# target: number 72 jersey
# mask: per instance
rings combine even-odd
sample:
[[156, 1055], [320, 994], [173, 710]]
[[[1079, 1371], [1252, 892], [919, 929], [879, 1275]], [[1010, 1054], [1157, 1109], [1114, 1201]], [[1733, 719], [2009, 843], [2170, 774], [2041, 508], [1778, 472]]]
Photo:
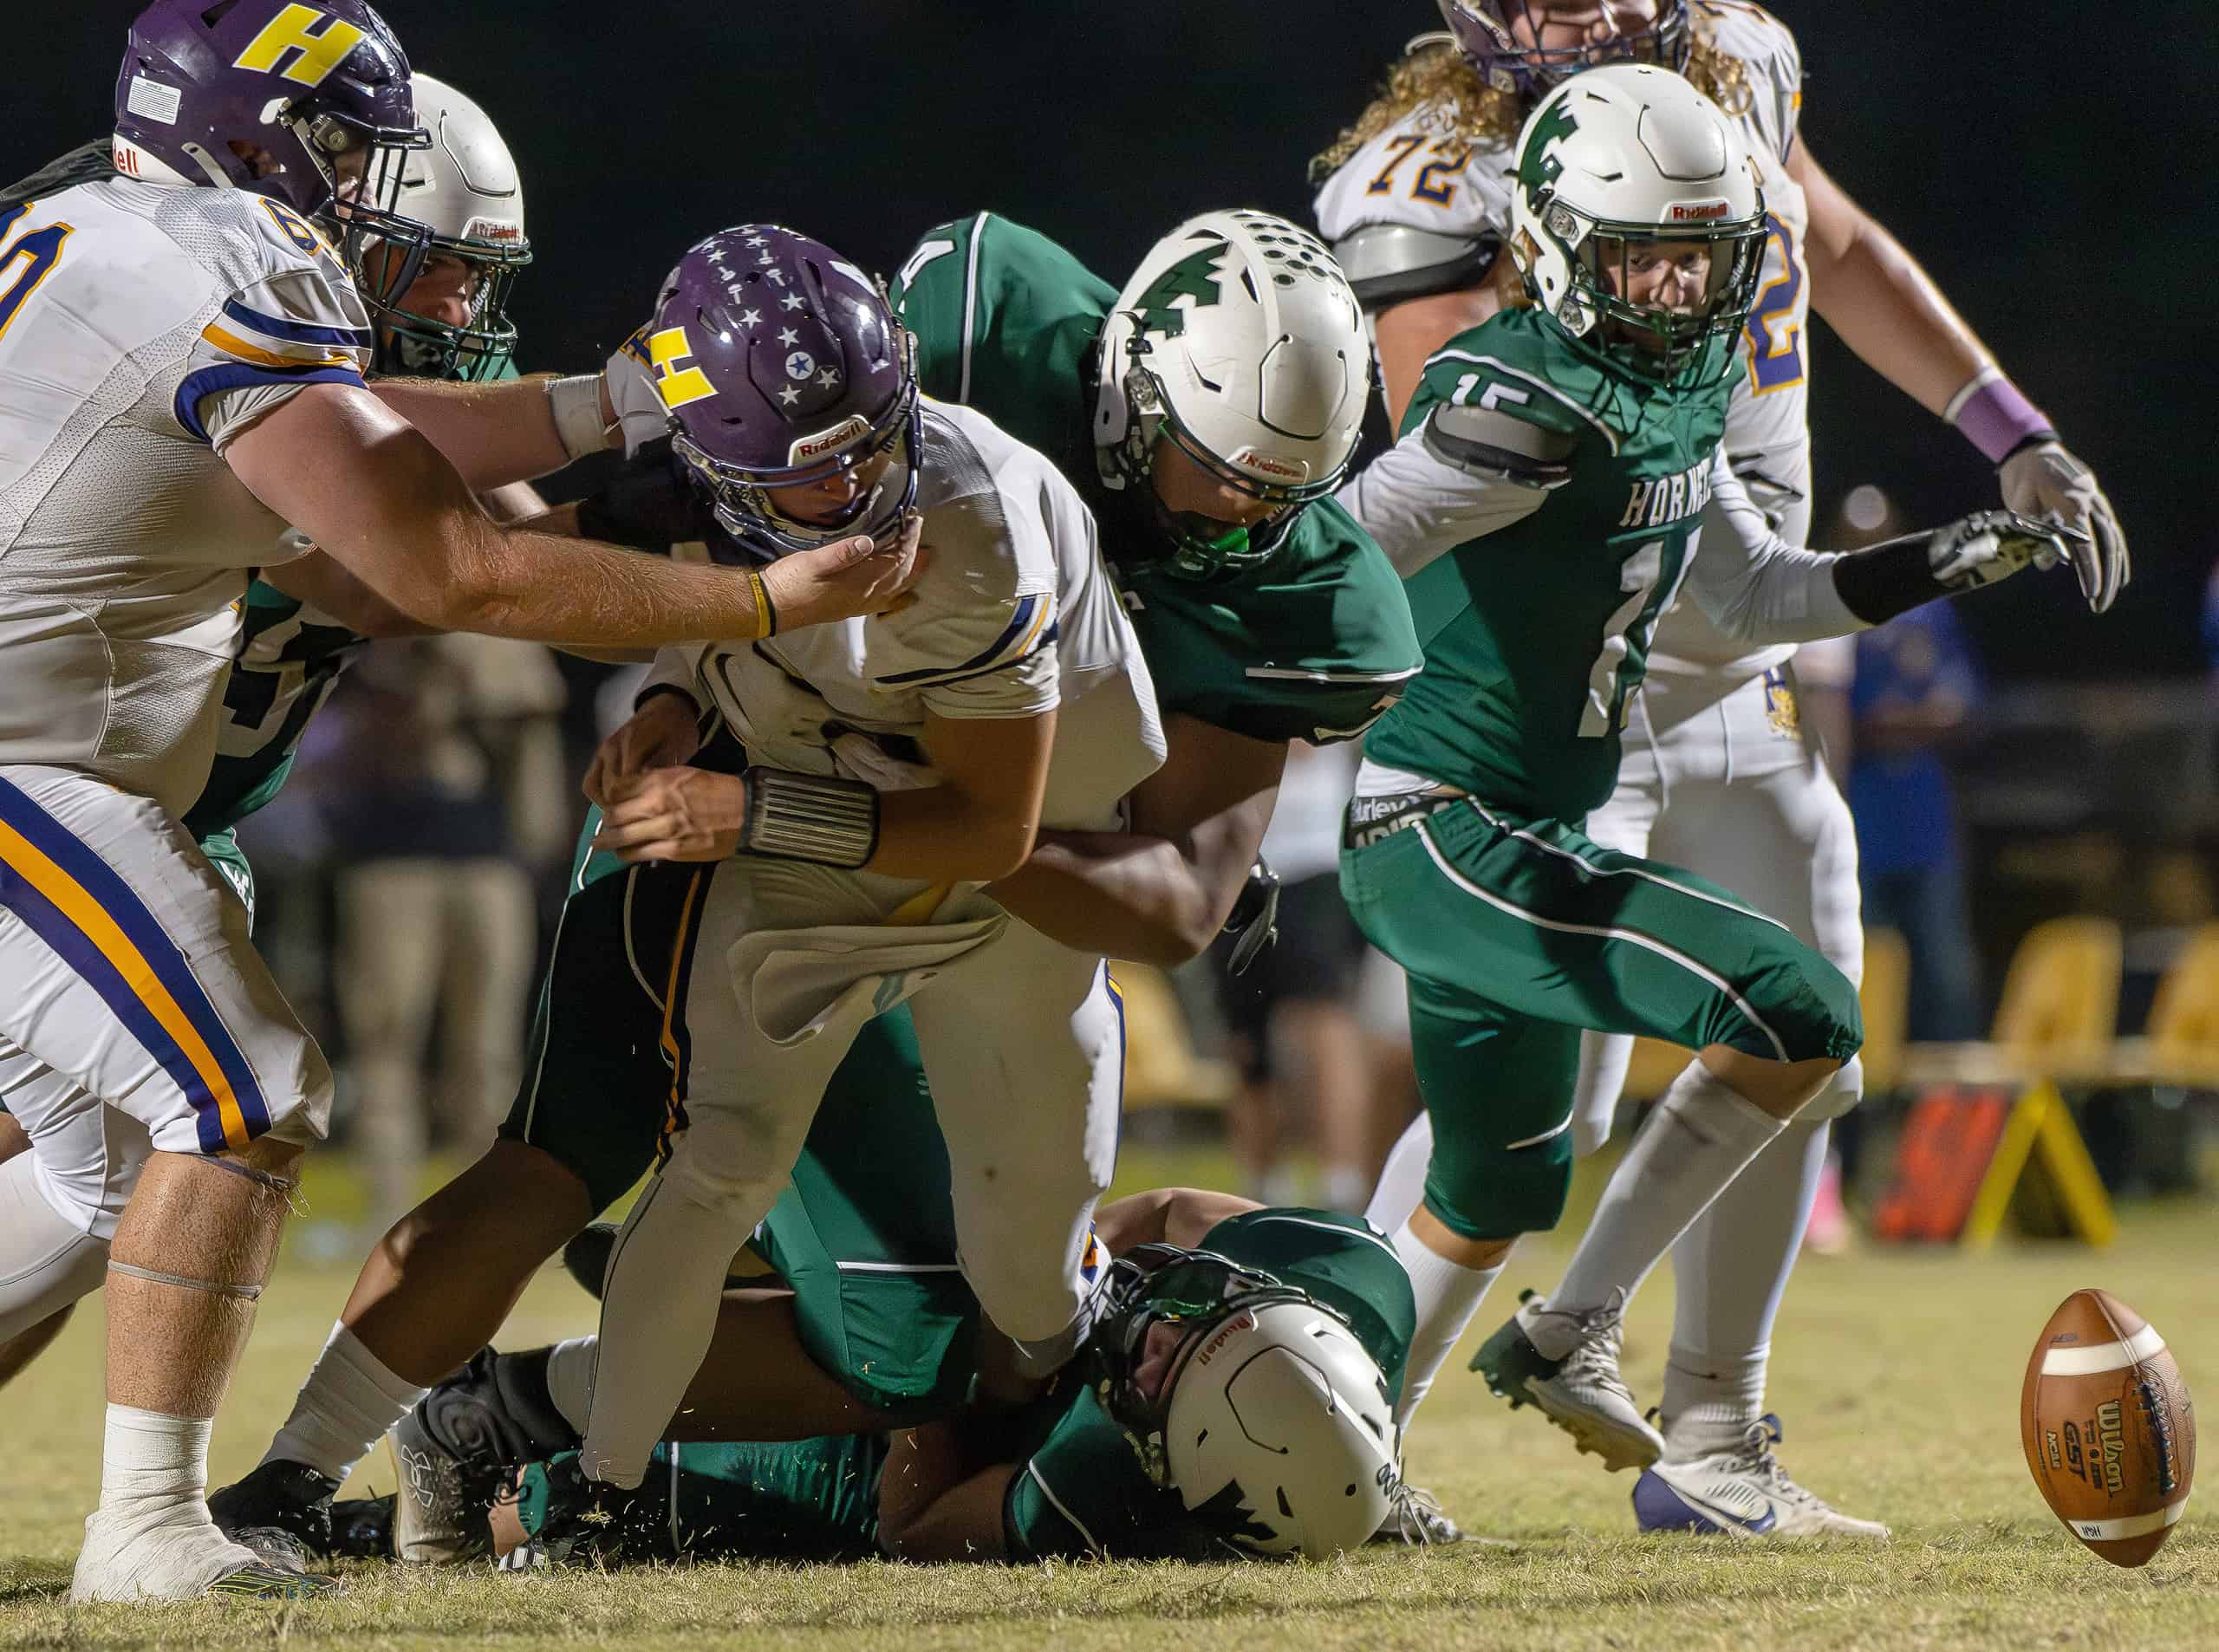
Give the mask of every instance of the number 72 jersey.
[[[1758, 301], [1748, 322], [1728, 420], [1726, 447], [1736, 468], [1790, 543], [1808, 543], [1810, 472], [1807, 422], [1809, 282], [1804, 246], [1808, 218], [1805, 193], [1785, 168], [1799, 128], [1802, 75], [1799, 54], [1792, 31], [1761, 7], [1731, 0], [1696, 0], [1692, 9], [1697, 36], [1742, 71], [1738, 83], [1723, 90], [1726, 112], [1738, 120], [1759, 166], [1771, 234]], [[1325, 180], [1315, 204], [1320, 233], [1337, 251], [1363, 231], [1393, 226], [1467, 244], [1467, 275], [1445, 284], [1468, 287], [1508, 236], [1513, 148], [1447, 133], [1435, 111], [1420, 107], [1376, 135]], [[1368, 308], [1389, 308], [1397, 297], [1419, 295], [1357, 279]], [[1448, 269], [1454, 263], [1437, 244], [1431, 255]], [[1361, 276], [1361, 262], [1346, 258], [1353, 277]]]

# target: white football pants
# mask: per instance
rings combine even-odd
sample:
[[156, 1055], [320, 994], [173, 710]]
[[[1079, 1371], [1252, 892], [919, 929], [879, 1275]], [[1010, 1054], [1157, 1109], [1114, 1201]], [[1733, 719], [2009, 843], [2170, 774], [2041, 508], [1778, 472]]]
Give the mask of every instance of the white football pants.
[[951, 1161], [959, 1259], [988, 1317], [1044, 1364], [1057, 1363], [1080, 1338], [1101, 1269], [1090, 1216], [1114, 1170], [1123, 1080], [1123, 1011], [1102, 962], [1047, 940], [969, 888], [941, 899], [927, 921], [890, 927], [888, 918], [919, 901], [921, 885], [795, 863], [743, 857], [720, 864], [707, 885], [680, 1026], [672, 1027], [687, 1125], [618, 1239], [608, 1276], [585, 1462], [595, 1478], [635, 1485], [708, 1347], [728, 1261], [771, 1209], [790, 1175], [826, 1084], [864, 1022], [908, 1001]]

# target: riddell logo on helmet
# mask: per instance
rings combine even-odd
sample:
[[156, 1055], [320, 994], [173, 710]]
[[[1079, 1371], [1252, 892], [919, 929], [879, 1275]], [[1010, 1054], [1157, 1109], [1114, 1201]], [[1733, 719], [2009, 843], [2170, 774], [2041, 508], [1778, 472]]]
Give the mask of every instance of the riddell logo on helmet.
[[850, 416], [831, 429], [797, 440], [791, 446], [790, 462], [796, 464], [833, 452], [851, 445], [869, 434], [869, 422], [860, 414]]
[[1674, 203], [1669, 209], [1668, 221], [1676, 223], [1710, 221], [1726, 217], [1731, 210], [1730, 201], [1722, 198], [1709, 201]]
[[1293, 482], [1306, 481], [1309, 473], [1307, 465], [1299, 461], [1288, 461], [1252, 450], [1242, 453], [1231, 461], [1236, 466], [1271, 478]]
[[1245, 1310], [1230, 1317], [1204, 1344], [1193, 1358], [1197, 1368], [1207, 1366], [1235, 1335], [1256, 1329], [1258, 1322], [1253, 1311]]

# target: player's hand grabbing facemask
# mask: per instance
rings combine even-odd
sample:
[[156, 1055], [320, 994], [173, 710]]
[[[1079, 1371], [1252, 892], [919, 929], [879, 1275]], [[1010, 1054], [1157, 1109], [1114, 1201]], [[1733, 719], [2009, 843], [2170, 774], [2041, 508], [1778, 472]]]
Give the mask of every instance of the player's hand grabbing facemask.
[[[1953, 592], [1962, 592], [1996, 582], [2030, 565], [2047, 569], [2069, 558], [2080, 576], [2084, 594], [2092, 593], [2090, 576], [2083, 562], [2094, 555], [2088, 534], [2008, 511], [1976, 513], [1934, 531], [1927, 540], [1928, 567], [1934, 581]], [[2091, 605], [2099, 613], [2108, 603], [2108, 596], [2100, 603], [2090, 594]]]
[[643, 357], [645, 328], [609, 356], [604, 370], [604, 380], [611, 406], [622, 429], [624, 450], [628, 456], [647, 443], [670, 434], [670, 415]]
[[2088, 467], [2053, 439], [2023, 447], [2004, 459], [1999, 472], [2005, 504], [2022, 517], [2042, 517], [2078, 531], [2079, 540], [2067, 549], [2082, 590], [2093, 613], [2105, 613], [2131, 577], [2127, 543], [2113, 510]]

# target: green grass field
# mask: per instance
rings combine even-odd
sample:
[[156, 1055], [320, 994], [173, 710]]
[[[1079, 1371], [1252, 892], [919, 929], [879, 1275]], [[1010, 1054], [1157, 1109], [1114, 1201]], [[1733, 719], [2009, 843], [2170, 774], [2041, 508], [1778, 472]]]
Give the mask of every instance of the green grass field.
[[[2034, 1335], [2067, 1291], [2099, 1283], [2131, 1301], [2164, 1331], [2192, 1384], [2219, 1370], [2219, 1208], [2131, 1209], [2112, 1250], [2008, 1246], [1985, 1258], [1877, 1249], [1805, 1263], [1776, 1337], [1773, 1399], [1788, 1427], [1784, 1459], [1800, 1479], [1847, 1507], [1894, 1525], [1890, 1545], [1799, 1547], [1634, 1537], [1626, 1503], [1633, 1476], [1607, 1476], [1527, 1411], [1512, 1415], [1457, 1367], [1446, 1373], [1414, 1434], [1409, 1466], [1469, 1530], [1506, 1540], [1422, 1553], [1373, 1551], [1324, 1565], [716, 1568], [606, 1576], [355, 1570], [341, 1600], [295, 1608], [70, 1608], [62, 1604], [82, 1515], [96, 1498], [101, 1422], [99, 1308], [81, 1312], [55, 1350], [0, 1399], [6, 1467], [0, 1506], [0, 1648], [108, 1649], [214, 1643], [322, 1649], [668, 1646], [865, 1649], [1297, 1648], [1317, 1652], [1422, 1649], [1871, 1648], [2090, 1649], [2219, 1648], [2219, 1530], [2195, 1507], [2154, 1564], [2120, 1572], [2085, 1552], [2045, 1510], [2021, 1460], [2016, 1434], [2019, 1386]], [[254, 1463], [343, 1299], [353, 1270], [290, 1262], [266, 1296], [254, 1340], [218, 1428], [212, 1467], [219, 1483]], [[517, 1347], [590, 1326], [592, 1305], [557, 1273], [536, 1284], [503, 1341]], [[1661, 1274], [1630, 1316], [1626, 1367], [1638, 1393], [1653, 1397], [1669, 1330], [1671, 1289]], [[1513, 1261], [1505, 1285], [1550, 1283], [1564, 1251], [1539, 1246]], [[1127, 1185], [1195, 1172], [1136, 1151]], [[355, 1482], [391, 1488], [381, 1454]], [[1490, 1329], [1515, 1298], [1505, 1291], [1480, 1319]]]

